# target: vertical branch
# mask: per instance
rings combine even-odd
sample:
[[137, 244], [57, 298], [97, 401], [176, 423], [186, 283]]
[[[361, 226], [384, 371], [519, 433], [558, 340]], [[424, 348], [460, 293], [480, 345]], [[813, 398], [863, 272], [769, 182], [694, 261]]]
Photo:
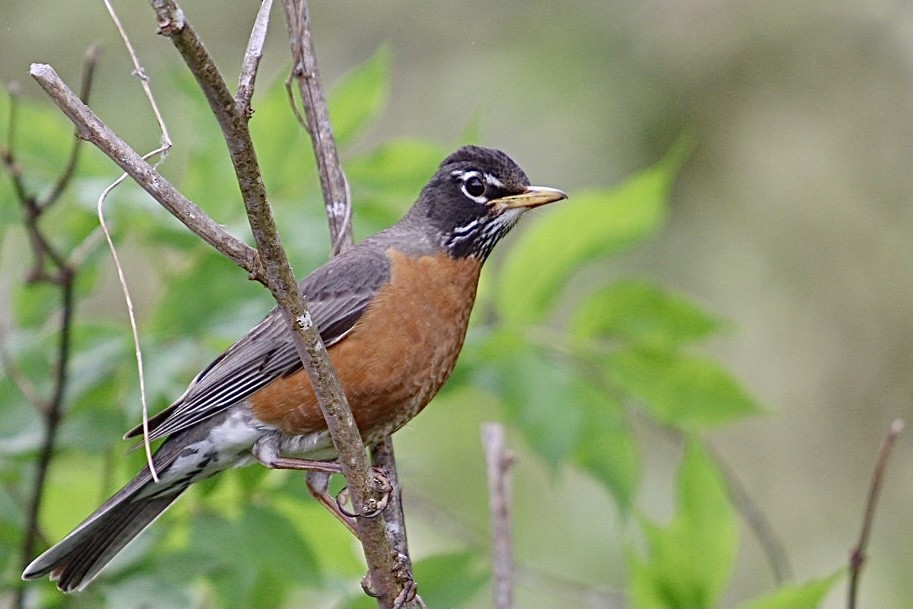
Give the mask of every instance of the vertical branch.
[[[283, 4], [285, 11], [293, 63], [292, 75], [296, 80], [304, 109], [303, 125], [309, 133], [316, 160], [328, 220], [333, 256], [352, 243], [352, 206], [349, 187], [340, 163], [325, 98], [322, 89], [310, 25], [308, 7], [305, 0], [284, 0]], [[394, 561], [393, 566], [385, 562], [385, 568], [379, 572], [372, 569], [370, 576], [372, 584], [380, 590], [389, 592], [389, 597], [380, 599], [382, 606], [389, 606], [391, 597], [396, 606], [411, 602], [417, 588], [411, 574], [412, 566], [408, 548], [406, 529], [392, 439], [387, 437], [370, 448], [372, 463], [386, 471], [393, 489], [390, 501], [383, 513], [386, 535], [393, 547]], [[289, 88], [290, 99], [297, 115], [292, 94]]]
[[387, 475], [392, 488], [389, 502], [384, 510], [383, 515], [387, 536], [393, 548], [395, 555], [395, 568], [394, 575], [404, 591], [408, 590], [413, 595], [417, 590], [417, 586], [412, 578], [412, 563], [408, 548], [408, 543], [403, 510], [401, 488], [398, 478], [393, 445], [391, 436], [387, 436], [381, 441], [370, 447], [371, 460], [374, 465], [383, 468]]
[[900, 419], [896, 419], [892, 423], [881, 445], [871, 479], [861, 532], [857, 542], [851, 551], [849, 569], [850, 573], [848, 591], [848, 609], [855, 609], [857, 601], [858, 586], [862, 568], [866, 559], [866, 551], [874, 519], [877, 502], [890, 454], [897, 438], [904, 428], [904, 422]]
[[511, 507], [510, 494], [510, 469], [514, 462], [514, 457], [506, 450], [503, 426], [498, 423], [487, 423], [482, 427], [482, 441], [486, 456], [491, 526], [492, 578], [492, 590], [494, 606], [498, 609], [508, 609], [512, 606], [513, 576], [512, 543], [510, 520]]
[[333, 256], [352, 243], [351, 212], [351, 202], [348, 184], [340, 164], [336, 145], [331, 126], [326, 102], [321, 88], [318, 67], [310, 29], [308, 7], [305, 0], [284, 0], [293, 64], [292, 73], [298, 84], [304, 108], [305, 123], [310, 134], [324, 198], [331, 237]]

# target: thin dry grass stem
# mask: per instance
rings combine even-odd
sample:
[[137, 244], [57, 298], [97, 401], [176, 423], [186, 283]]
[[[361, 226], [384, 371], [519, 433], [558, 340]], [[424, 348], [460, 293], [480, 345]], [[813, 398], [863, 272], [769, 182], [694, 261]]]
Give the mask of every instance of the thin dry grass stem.
[[[134, 307], [124, 270], [119, 258], [116, 247], [104, 217], [104, 204], [109, 194], [127, 178], [128, 174], [124, 173], [102, 191], [97, 201], [97, 215], [116, 269], [119, 282], [126, 306], [130, 325], [138, 376], [142, 416], [143, 439], [144, 453], [153, 479], [156, 483], [160, 480], [154, 463], [149, 437], [148, 404], [145, 388], [145, 377], [141, 345]], [[109, 0], [103, 0], [106, 8], [121, 38], [134, 66], [133, 74], [138, 78], [160, 130], [161, 136], [161, 146], [141, 157], [144, 161], [157, 156], [159, 160], [151, 165], [155, 170], [165, 158], [172, 145], [168, 130], [151, 89], [148, 77], [140, 62], [128, 35]]]

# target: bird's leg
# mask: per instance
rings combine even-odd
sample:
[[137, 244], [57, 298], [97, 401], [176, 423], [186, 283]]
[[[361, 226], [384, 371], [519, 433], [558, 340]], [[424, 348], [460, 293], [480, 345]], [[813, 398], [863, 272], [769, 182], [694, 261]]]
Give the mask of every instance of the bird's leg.
[[306, 482], [307, 488], [311, 495], [347, 528], [357, 539], [358, 535], [354, 517], [340, 508], [338, 502], [328, 492], [328, 486], [330, 477], [330, 473], [316, 470], [307, 471]]
[[272, 469], [289, 469], [307, 472], [306, 482], [310, 494], [357, 537], [355, 517], [373, 518], [381, 514], [388, 504], [393, 488], [389, 478], [382, 467], [370, 467], [368, 483], [371, 496], [367, 498], [361, 514], [352, 514], [342, 507], [348, 501], [348, 491], [346, 487], [334, 498], [329, 495], [328, 490], [330, 474], [343, 474], [342, 469], [338, 462], [322, 461], [298, 458], [282, 457], [279, 451], [279, 442], [271, 436], [266, 436], [256, 443], [252, 450], [253, 458], [266, 467]]
[[348, 488], [343, 488], [334, 499], [327, 491], [331, 471], [313, 470], [308, 471], [306, 480], [308, 489], [312, 496], [327, 509], [345, 526], [357, 537], [355, 518], [359, 517], [368, 518], [375, 518], [387, 507], [392, 490], [392, 484], [383, 468], [371, 467], [369, 471], [369, 490], [373, 496], [368, 497], [365, 506], [360, 514], [350, 512], [343, 507], [348, 500]]
[[272, 469], [288, 469], [302, 471], [315, 471], [329, 473], [342, 473], [342, 468], [337, 462], [285, 457], [281, 456], [278, 438], [269, 434], [257, 441], [252, 449], [252, 454], [257, 461], [266, 467]]

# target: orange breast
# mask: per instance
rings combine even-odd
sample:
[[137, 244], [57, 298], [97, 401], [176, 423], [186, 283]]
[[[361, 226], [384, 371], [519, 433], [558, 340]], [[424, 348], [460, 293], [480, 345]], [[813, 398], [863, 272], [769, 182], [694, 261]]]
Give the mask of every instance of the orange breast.
[[[347, 336], [327, 350], [343, 388], [365, 442], [375, 441], [399, 428], [420, 411], [440, 389], [452, 371], [463, 342], [476, 291], [481, 263], [472, 259], [453, 259], [444, 253], [412, 259], [393, 249], [386, 252], [392, 263], [390, 283], [384, 287]], [[249, 398], [255, 417], [291, 435], [298, 435], [327, 428], [306, 374], [303, 370], [275, 381]]]

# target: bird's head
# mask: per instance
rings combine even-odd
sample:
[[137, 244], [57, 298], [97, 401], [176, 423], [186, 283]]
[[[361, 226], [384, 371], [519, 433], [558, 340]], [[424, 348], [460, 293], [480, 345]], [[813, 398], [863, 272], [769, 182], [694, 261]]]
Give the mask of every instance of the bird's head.
[[475, 146], [464, 146], [445, 159], [423, 190], [408, 216], [429, 226], [445, 250], [453, 257], [476, 257], [484, 260], [498, 241], [510, 230], [524, 212], [529, 209], [567, 198], [566, 194], [554, 188], [531, 186], [525, 173], [510, 157], [500, 150]]

